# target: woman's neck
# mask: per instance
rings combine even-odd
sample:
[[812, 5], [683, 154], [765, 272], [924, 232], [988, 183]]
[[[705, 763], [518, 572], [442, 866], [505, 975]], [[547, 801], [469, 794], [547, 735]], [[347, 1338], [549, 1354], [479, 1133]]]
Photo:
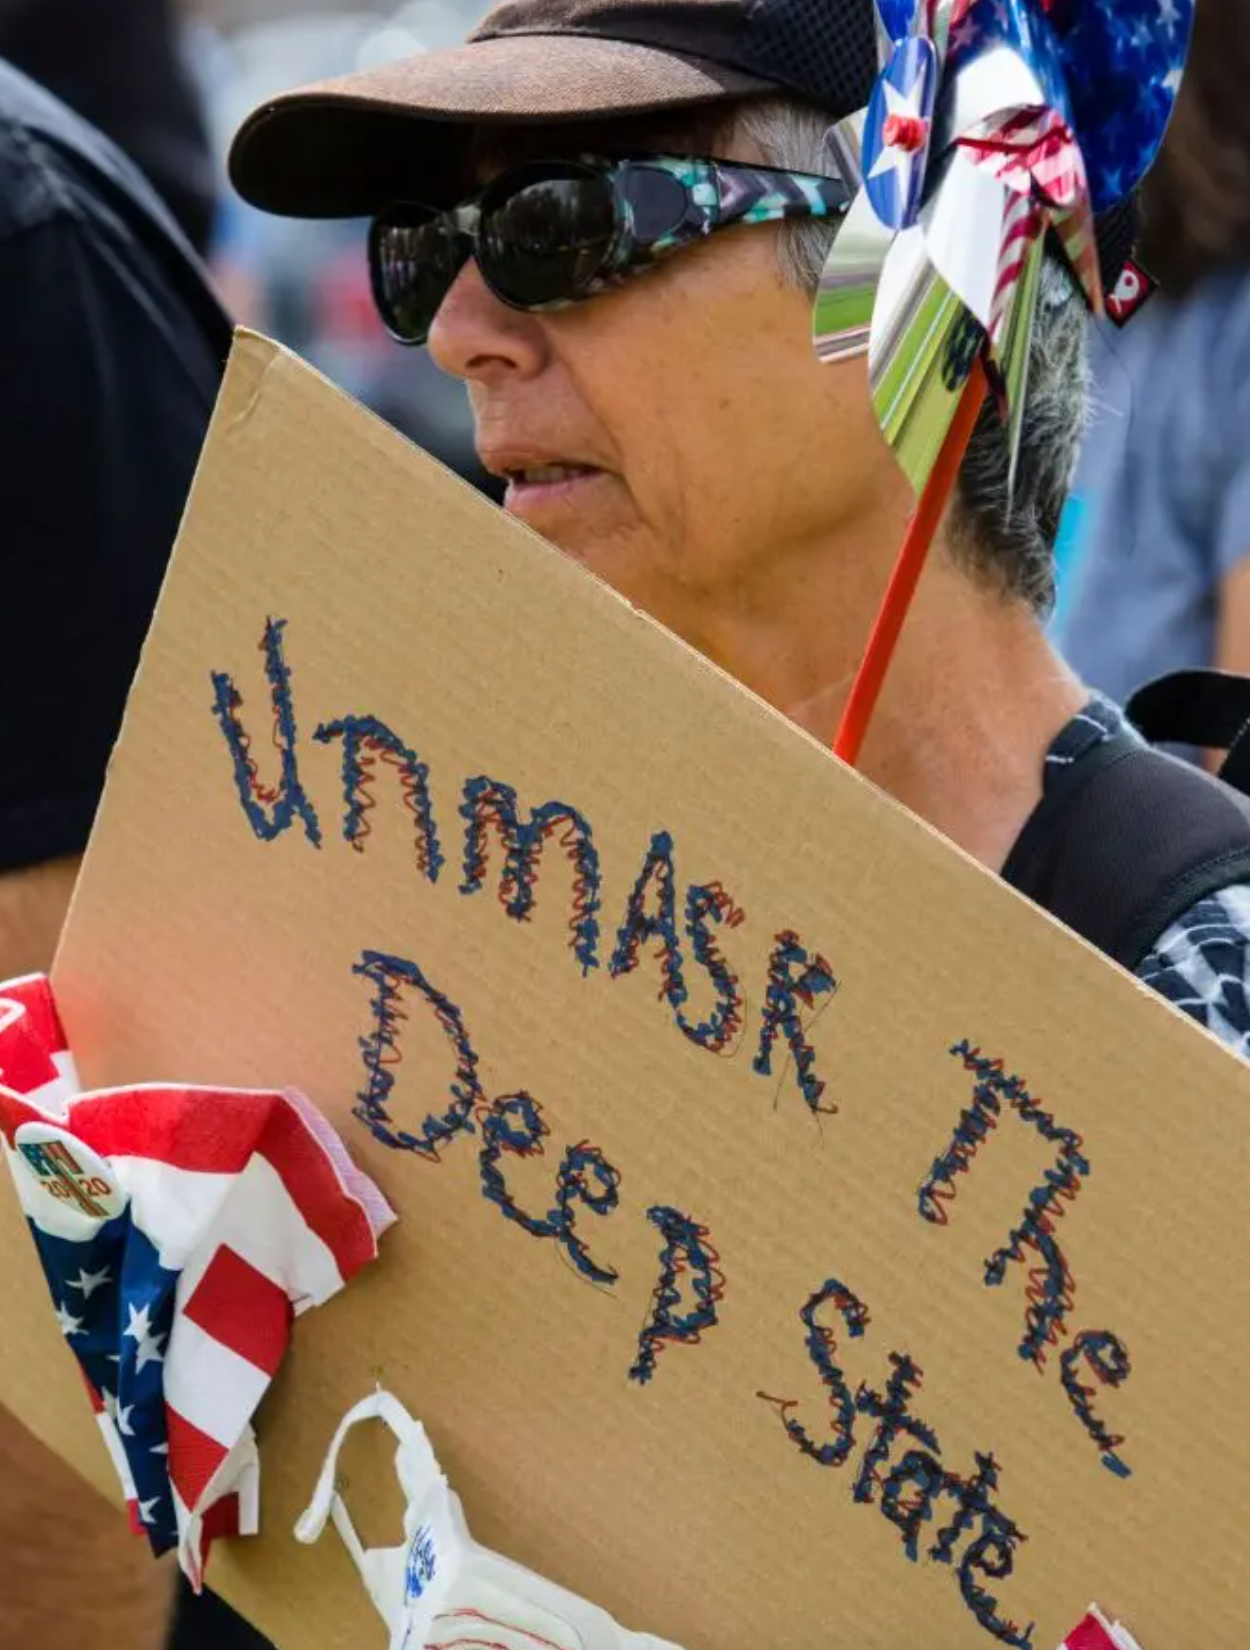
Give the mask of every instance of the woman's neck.
[[[1059, 730], [1083, 706], [1087, 692], [1053, 649], [1038, 619], [1024, 606], [978, 587], [936, 546], [916, 596], [864, 745], [859, 767], [862, 774], [991, 869], [998, 870], [1040, 796], [1045, 752]], [[809, 577], [800, 591], [774, 590], [768, 599], [704, 612], [698, 644], [725, 668], [819, 740], [831, 745], [880, 597], [883, 580], [861, 561], [850, 579], [847, 559], [838, 557], [830, 590], [822, 592]]]

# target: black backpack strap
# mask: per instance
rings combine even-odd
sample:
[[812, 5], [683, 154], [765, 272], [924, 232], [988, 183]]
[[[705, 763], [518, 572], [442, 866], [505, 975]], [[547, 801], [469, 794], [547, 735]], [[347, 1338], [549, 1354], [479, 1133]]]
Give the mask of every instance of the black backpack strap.
[[1188, 669], [1165, 675], [1137, 690], [1126, 706], [1126, 715], [1150, 743], [1179, 743], [1228, 752], [1218, 776], [1244, 794], [1250, 794], [1250, 677], [1209, 669]]
[[[1250, 799], [1191, 765], [1145, 746], [1127, 730], [1111, 736], [1065, 769], [1048, 771], [1046, 792], [1026, 824], [1003, 869], [1004, 879], [1131, 971], [1136, 969], [1154, 942], [1193, 904], [1220, 888], [1250, 879]], [[1192, 740], [1192, 721], [1178, 737]]]

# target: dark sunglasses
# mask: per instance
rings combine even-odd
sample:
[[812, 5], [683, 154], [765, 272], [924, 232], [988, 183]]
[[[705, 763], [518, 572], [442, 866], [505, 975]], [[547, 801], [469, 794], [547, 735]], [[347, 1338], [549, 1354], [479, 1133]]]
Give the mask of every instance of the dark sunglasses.
[[368, 241], [374, 300], [389, 333], [402, 344], [424, 344], [442, 302], [470, 255], [475, 259], [485, 284], [502, 302], [521, 310], [549, 310], [575, 303], [652, 266], [664, 256], [729, 226], [804, 217], [825, 218], [845, 215], [852, 191], [838, 178], [704, 159], [651, 156], [536, 162], [507, 171], [462, 204], [444, 211], [413, 204], [392, 206], [374, 221]]

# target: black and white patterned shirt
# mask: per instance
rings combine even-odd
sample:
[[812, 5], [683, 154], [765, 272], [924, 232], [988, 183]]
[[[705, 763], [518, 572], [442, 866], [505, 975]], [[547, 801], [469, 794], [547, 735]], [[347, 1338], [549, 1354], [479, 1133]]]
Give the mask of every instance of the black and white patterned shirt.
[[[1250, 884], [1239, 883], [1200, 899], [1160, 936], [1135, 971], [1142, 981], [1192, 1017], [1237, 1052], [1250, 1058]], [[1045, 758], [1045, 777], [1072, 766], [1105, 740], [1122, 733], [1128, 726], [1123, 714], [1112, 702], [1096, 697], [1059, 734]]]

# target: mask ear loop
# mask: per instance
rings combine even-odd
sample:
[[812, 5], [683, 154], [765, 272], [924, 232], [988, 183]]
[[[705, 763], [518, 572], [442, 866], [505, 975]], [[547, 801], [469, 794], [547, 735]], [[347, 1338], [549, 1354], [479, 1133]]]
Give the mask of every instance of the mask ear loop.
[[[377, 1419], [383, 1421], [397, 1438], [397, 1468], [402, 1467], [406, 1449], [420, 1429], [395, 1397], [380, 1388], [351, 1408], [340, 1422], [328, 1449], [311, 1501], [295, 1525], [294, 1537], [304, 1545], [313, 1545], [323, 1533], [327, 1520], [332, 1521], [362, 1577], [366, 1575], [364, 1550], [339, 1490], [337, 1467], [340, 1451], [348, 1433], [362, 1421]], [[400, 1471], [401, 1483], [406, 1475]]]

